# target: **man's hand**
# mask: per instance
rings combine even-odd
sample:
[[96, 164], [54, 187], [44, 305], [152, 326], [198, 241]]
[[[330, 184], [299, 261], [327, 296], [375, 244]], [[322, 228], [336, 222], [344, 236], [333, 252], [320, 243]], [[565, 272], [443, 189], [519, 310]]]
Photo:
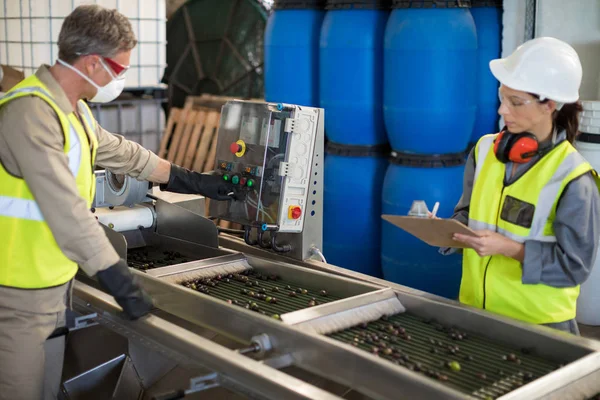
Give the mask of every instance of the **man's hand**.
[[224, 181], [221, 177], [215, 175], [201, 174], [181, 167], [171, 163], [170, 175], [167, 184], [160, 184], [160, 189], [177, 193], [192, 194], [198, 194], [216, 200], [241, 200], [245, 197], [242, 189], [228, 181]]
[[118, 304], [122, 307], [125, 314], [130, 320], [135, 320], [149, 313], [153, 307], [153, 302], [146, 292], [141, 288], [129, 270], [126, 262], [122, 258], [118, 263], [105, 270], [97, 272], [96, 276], [101, 287], [114, 297]]
[[457, 233], [453, 235], [453, 240], [464, 244], [473, 249], [481, 257], [496, 255], [503, 255], [507, 257], [513, 258], [523, 263], [524, 255], [524, 245], [506, 237], [499, 233], [488, 230], [479, 230], [474, 232], [476, 232], [477, 236], [466, 235]]

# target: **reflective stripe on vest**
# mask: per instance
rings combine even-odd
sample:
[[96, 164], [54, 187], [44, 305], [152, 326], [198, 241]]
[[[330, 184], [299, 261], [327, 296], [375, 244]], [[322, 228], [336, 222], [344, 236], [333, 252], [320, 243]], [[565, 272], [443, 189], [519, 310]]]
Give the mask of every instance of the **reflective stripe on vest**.
[[[9, 197], [0, 195], [0, 215], [38, 221], [44, 221], [43, 216], [35, 200], [29, 200]], [[67, 154], [69, 168], [73, 176], [77, 176], [80, 166], [82, 147], [75, 128], [69, 122], [69, 150]], [[9, 99], [23, 93], [33, 93], [37, 92], [42, 94], [52, 100], [51, 95], [43, 89], [35, 87], [33, 88], [29, 87], [15, 90], [1, 97], [0, 100]], [[86, 111], [85, 115], [89, 118]]]
[[[493, 150], [493, 143], [497, 135], [486, 135], [477, 142], [475, 154], [476, 169], [469, 213], [469, 227], [476, 230], [485, 229], [497, 232], [520, 243], [532, 240], [543, 242], [556, 242], [553, 226], [559, 199], [568, 183], [586, 173], [591, 171], [599, 189], [600, 183], [594, 170], [569, 142], [564, 141], [557, 145], [514, 182], [505, 186], [506, 165], [497, 160]], [[465, 249], [463, 255], [463, 271], [460, 293], [461, 302], [499, 314], [537, 324], [561, 322], [575, 317], [579, 286], [557, 288], [542, 284], [522, 284], [523, 267], [519, 261], [498, 254], [481, 258], [473, 249]], [[510, 198], [512, 205], [507, 209], [505, 202]], [[527, 262], [544, 262], [531, 260]]]

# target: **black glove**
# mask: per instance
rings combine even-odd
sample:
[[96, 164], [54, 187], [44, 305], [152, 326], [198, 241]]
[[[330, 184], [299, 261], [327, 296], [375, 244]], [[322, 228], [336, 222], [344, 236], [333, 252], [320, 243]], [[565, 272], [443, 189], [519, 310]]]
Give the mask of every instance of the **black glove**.
[[123, 309], [125, 313], [131, 320], [135, 320], [147, 314], [153, 308], [153, 304], [151, 299], [148, 295], [138, 284], [125, 262], [122, 258], [119, 262], [105, 270], [99, 271], [96, 275], [101, 287], [114, 297], [117, 302]]
[[218, 200], [239, 200], [243, 199], [243, 192], [230, 182], [224, 181], [222, 177], [214, 175], [202, 174], [183, 168], [171, 163], [170, 175], [168, 183], [160, 185], [160, 189], [173, 192], [187, 194], [199, 194], [208, 198]]

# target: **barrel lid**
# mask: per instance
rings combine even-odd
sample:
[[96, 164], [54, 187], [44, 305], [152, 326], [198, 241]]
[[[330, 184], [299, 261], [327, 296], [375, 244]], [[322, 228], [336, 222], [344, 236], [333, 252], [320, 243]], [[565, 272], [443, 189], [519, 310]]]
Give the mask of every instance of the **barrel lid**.
[[503, 0], [471, 0], [471, 7], [475, 8], [478, 7], [491, 7], [502, 8], [503, 6]]
[[390, 163], [398, 165], [425, 168], [431, 168], [450, 167], [464, 165], [466, 161], [464, 152], [458, 153], [427, 155], [411, 153], [393, 152], [391, 154]]
[[327, 0], [326, 6], [326, 10], [358, 9], [389, 9], [391, 6], [391, 0]]
[[273, 10], [290, 9], [324, 9], [325, 5], [325, 0], [275, 0], [273, 6]]
[[388, 143], [380, 145], [368, 146], [347, 145], [336, 143], [329, 141], [326, 146], [326, 154], [354, 157], [387, 157], [390, 153], [391, 149]]
[[471, 0], [393, 0], [392, 8], [467, 8], [471, 6]]

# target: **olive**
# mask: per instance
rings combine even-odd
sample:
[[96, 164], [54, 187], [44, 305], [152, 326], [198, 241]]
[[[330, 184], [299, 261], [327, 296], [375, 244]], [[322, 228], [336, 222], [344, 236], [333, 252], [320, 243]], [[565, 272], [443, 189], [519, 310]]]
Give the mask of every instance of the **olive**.
[[437, 343], [435, 339], [431, 338], [430, 337], [429, 342], [434, 345]]
[[277, 299], [274, 297], [272, 297], [270, 302], [271, 304], [275, 304], [277, 303]]
[[394, 360], [394, 364], [395, 363], [399, 365], [404, 366], [406, 365], [406, 362], [403, 360]]
[[257, 281], [255, 281], [254, 284], [255, 286], [259, 286], [259, 282]]
[[390, 324], [391, 325], [386, 326], [385, 329], [387, 331], [390, 333], [393, 333], [395, 330], [394, 326]]
[[371, 348], [371, 352], [375, 354], [379, 353], [379, 348], [378, 348], [374, 346]]
[[512, 361], [516, 361], [517, 358], [515, 354], [513, 353], [512, 353], [507, 356], [507, 360]]
[[393, 352], [394, 351], [390, 348], [385, 348], [383, 351], [384, 354], [387, 355], [391, 355]]
[[352, 342], [351, 344], [354, 346], [358, 346], [360, 344], [357, 342]]
[[294, 291], [290, 292], [289, 291], [289, 296], [291, 297], [295, 297], [297, 296], [296, 292], [292, 292]]
[[228, 279], [232, 279], [235, 277], [231, 274], [228, 274], [227, 277]]
[[409, 335], [404, 335], [406, 336], [402, 336], [402, 340], [403, 339], [407, 341], [410, 341], [411, 340], [411, 336]]
[[533, 380], [534, 379], [534, 375], [530, 372], [525, 372], [523, 378], [525, 382], [529, 382]]
[[215, 279], [220, 280], [222, 280], [223, 279], [222, 274], [221, 276], [220, 274], [216, 276]]
[[474, 359], [475, 358], [471, 355], [464, 355], [464, 359], [468, 361], [473, 361]]
[[456, 350], [453, 348], [449, 348], [448, 351], [448, 353], [452, 354], [456, 354]]
[[244, 308], [249, 309], [250, 309], [250, 304], [246, 304], [245, 303]]
[[293, 290], [291, 286], [289, 285], [287, 285], [286, 288], [286, 290]]
[[362, 323], [358, 326], [362, 329], [366, 329], [368, 326], [369, 325], [365, 322]]
[[443, 374], [438, 374], [436, 375], [437, 379], [438, 379], [442, 381], [446, 381], [448, 380], [448, 376]]
[[211, 287], [216, 287], [218, 284], [215, 282], [210, 282], [208, 285]]
[[303, 288], [301, 293], [304, 294], [308, 294], [308, 290], [304, 289]]
[[255, 292], [253, 291], [249, 291], [248, 294], [249, 296], [254, 297], [255, 296]]
[[269, 303], [272, 301], [272, 297], [266, 297], [264, 300]]
[[439, 341], [437, 342], [438, 346], [443, 347], [444, 345], [442, 341]]
[[401, 359], [407, 362], [411, 359], [410, 358], [408, 355], [404, 354], [401, 357]]
[[272, 290], [274, 292], [279, 292], [280, 291], [278, 287], [273, 287]]
[[274, 314], [273, 313], [272, 318], [280, 320], [281, 319], [279, 315], [280, 314]]
[[312, 300], [308, 302], [308, 306], [311, 307], [315, 306], [318, 304], [313, 300]]
[[253, 286], [253, 283], [249, 281], [248, 280], [245, 284], [246, 286], [251, 287]]
[[486, 380], [487, 378], [486, 374], [482, 372], [479, 372], [475, 375], [479, 378], [483, 380]]
[[377, 335], [373, 335], [371, 336], [373, 341], [379, 341], [379, 337]]
[[321, 290], [319, 293], [321, 296], [326, 297], [328, 294], [326, 290]]
[[417, 362], [415, 362], [414, 366], [414, 370], [418, 372], [422, 371], [423, 369], [423, 365], [421, 363]]
[[223, 281], [226, 283], [230, 283], [232, 281], [228, 278], [225, 278]]
[[197, 287], [196, 286], [193, 282], [191, 285], [192, 290], [193, 288], [195, 291]]
[[460, 364], [456, 361], [450, 361], [452, 362], [448, 362], [447, 366], [453, 371], [457, 372], [461, 370], [461, 368]]
[[267, 315], [267, 314], [264, 310], [260, 310], [259, 313], [263, 315]]
[[233, 301], [230, 299], [228, 299], [227, 302], [229, 304], [233, 304]]

